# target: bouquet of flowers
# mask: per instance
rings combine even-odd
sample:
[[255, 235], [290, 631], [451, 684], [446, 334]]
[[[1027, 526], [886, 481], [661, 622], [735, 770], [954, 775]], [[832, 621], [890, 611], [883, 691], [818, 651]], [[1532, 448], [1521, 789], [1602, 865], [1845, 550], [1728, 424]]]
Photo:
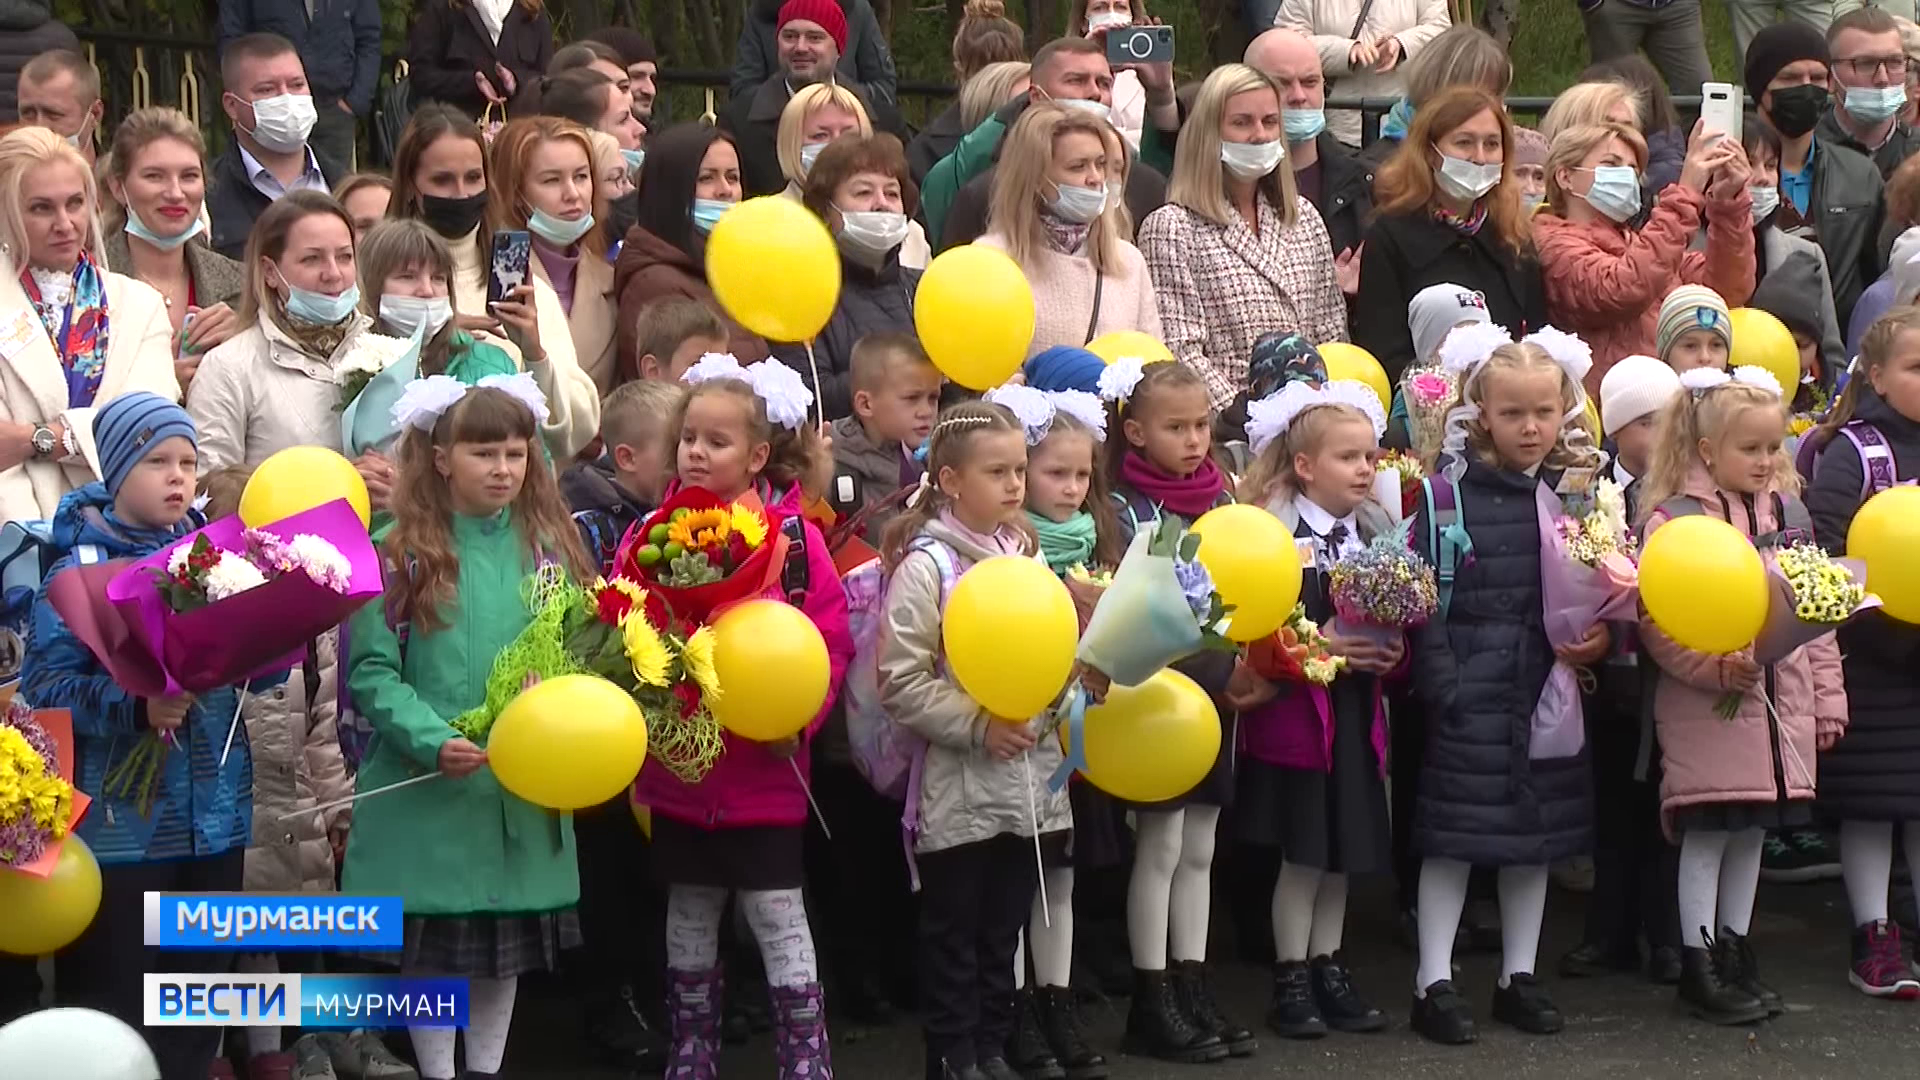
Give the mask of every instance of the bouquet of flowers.
[[1329, 640], [1316, 623], [1307, 617], [1304, 603], [1297, 605], [1285, 624], [1272, 636], [1250, 646], [1247, 663], [1260, 675], [1268, 680], [1301, 682], [1324, 687], [1330, 685], [1347, 664], [1346, 657], [1331, 654]]
[[334, 381], [340, 392], [336, 408], [341, 414], [341, 446], [347, 458], [357, 458], [367, 451], [390, 447], [402, 430], [394, 418], [394, 407], [401, 399], [407, 386], [418, 378], [419, 356], [426, 334], [424, 323], [409, 340], [368, 333], [360, 334], [335, 371]]
[[1221, 599], [1204, 564], [1196, 558], [1202, 538], [1183, 529], [1176, 519], [1168, 517], [1152, 532], [1138, 532], [1107, 587], [1097, 599], [1075, 657], [1123, 686], [1137, 686], [1167, 665], [1206, 648], [1234, 651], [1238, 649], [1220, 633], [1223, 621], [1232, 611]]
[[[1752, 647], [1753, 660], [1764, 665], [1777, 663], [1802, 646], [1840, 627], [1859, 613], [1880, 606], [1881, 600], [1866, 590], [1864, 565], [1855, 560], [1831, 558], [1822, 548], [1808, 542], [1798, 542], [1778, 550], [1769, 564], [1769, 606], [1766, 620]], [[1721, 718], [1729, 720], [1737, 713], [1743, 694], [1737, 691], [1724, 694], [1716, 705]]]
[[45, 878], [56, 861], [61, 844], [85, 811], [90, 799], [72, 786], [73, 746], [70, 717], [64, 710], [36, 711], [24, 703], [13, 700], [0, 715], [0, 868], [21, 871]]
[[[1555, 648], [1579, 644], [1599, 621], [1634, 618], [1638, 604], [1637, 573], [1622, 489], [1607, 478], [1557, 494], [1540, 485], [1535, 489], [1540, 535], [1544, 630]], [[1539, 760], [1577, 755], [1585, 743], [1577, 677], [1572, 667], [1556, 659], [1532, 717], [1530, 755]]]
[[1396, 522], [1411, 519], [1420, 501], [1420, 484], [1427, 472], [1417, 459], [1408, 453], [1397, 450], [1388, 450], [1377, 458], [1374, 497]]
[[173, 613], [192, 612], [258, 587], [287, 574], [300, 573], [314, 583], [343, 595], [351, 585], [352, 566], [332, 542], [311, 533], [300, 533], [287, 540], [265, 530], [245, 529], [240, 538], [245, 547], [238, 551], [216, 548], [205, 532], [196, 535], [192, 543], [172, 547], [164, 570], [152, 570], [159, 591]]
[[1434, 569], [1413, 551], [1410, 541], [1411, 518], [1397, 529], [1374, 538], [1364, 550], [1337, 560], [1329, 570], [1329, 592], [1341, 628], [1374, 638], [1396, 636], [1408, 628], [1424, 624], [1438, 608], [1438, 590]]
[[408, 354], [413, 347], [411, 340], [364, 332], [355, 337], [351, 348], [340, 358], [333, 371], [332, 380], [339, 391], [335, 411], [342, 412], [357, 399], [375, 377]]
[[1068, 569], [1064, 581], [1075, 603], [1081, 632], [1085, 632], [1100, 599], [1113, 582], [1114, 574], [1110, 571], [1091, 571], [1082, 564], [1076, 564]]
[[1417, 460], [1432, 461], [1442, 445], [1447, 412], [1458, 393], [1457, 377], [1441, 366], [1415, 368], [1403, 380], [1402, 389], [1411, 447]]

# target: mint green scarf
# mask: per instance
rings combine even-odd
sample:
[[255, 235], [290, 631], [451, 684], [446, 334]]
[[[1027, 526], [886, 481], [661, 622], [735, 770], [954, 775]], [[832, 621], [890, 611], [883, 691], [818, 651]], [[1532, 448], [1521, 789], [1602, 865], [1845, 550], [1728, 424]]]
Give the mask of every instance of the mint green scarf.
[[1089, 562], [1096, 543], [1095, 523], [1091, 514], [1082, 509], [1066, 522], [1057, 522], [1028, 510], [1028, 518], [1039, 536], [1042, 556], [1056, 574], [1064, 575], [1072, 566]]

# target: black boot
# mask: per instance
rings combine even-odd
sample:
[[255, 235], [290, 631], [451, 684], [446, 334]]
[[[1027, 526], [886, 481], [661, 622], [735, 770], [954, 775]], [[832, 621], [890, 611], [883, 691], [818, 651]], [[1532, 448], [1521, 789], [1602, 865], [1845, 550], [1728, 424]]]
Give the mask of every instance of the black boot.
[[1308, 966], [1304, 961], [1281, 961], [1273, 967], [1273, 996], [1266, 1020], [1270, 1029], [1284, 1038], [1309, 1039], [1324, 1037], [1328, 1030], [1317, 1003]]
[[1740, 1025], [1766, 1019], [1767, 1010], [1758, 999], [1737, 986], [1723, 982], [1714, 951], [1707, 948], [1684, 948], [1681, 957], [1682, 975], [1678, 990], [1678, 1000], [1696, 1018], [1716, 1025]]
[[667, 1041], [663, 1033], [655, 1028], [640, 1004], [632, 986], [623, 984], [612, 995], [598, 996], [587, 1004], [587, 1031], [589, 1040], [611, 1063], [628, 1065], [637, 1073], [655, 1075], [665, 1072]]
[[1514, 973], [1508, 977], [1508, 986], [1497, 987], [1493, 997], [1493, 1014], [1495, 1018], [1529, 1034], [1542, 1035], [1559, 1033], [1564, 1027], [1564, 1017], [1531, 973]]
[[1354, 991], [1341, 954], [1337, 952], [1330, 956], [1324, 955], [1313, 959], [1310, 965], [1313, 994], [1321, 1014], [1331, 1029], [1348, 1033], [1372, 1033], [1386, 1030], [1389, 1021], [1382, 1011], [1370, 1005]]
[[1085, 1037], [1073, 991], [1066, 987], [1040, 987], [1035, 996], [1040, 1027], [1058, 1062], [1064, 1070], [1067, 1080], [1105, 1080], [1109, 1075], [1109, 1069], [1104, 1057], [1093, 1050]]
[[1025, 1080], [1064, 1080], [1066, 1073], [1061, 1067], [1041, 1029], [1033, 993], [1024, 989], [1017, 992], [1014, 1005], [1015, 1023], [1006, 1046], [1005, 1060]]
[[1756, 960], [1749, 937], [1734, 933], [1724, 927], [1713, 945], [1716, 961], [1725, 983], [1738, 987], [1757, 999], [1771, 1017], [1785, 1013], [1785, 1005], [1781, 995], [1759, 979]]
[[1414, 1030], [1431, 1041], [1445, 1045], [1461, 1045], [1474, 1042], [1478, 1036], [1468, 1003], [1449, 980], [1440, 980], [1427, 987], [1423, 995], [1416, 994], [1412, 1003], [1410, 1019]]
[[1167, 971], [1135, 969], [1135, 985], [1122, 1042], [1123, 1052], [1184, 1064], [1195, 1064], [1222, 1060], [1228, 1056], [1227, 1048], [1215, 1034], [1197, 1028], [1180, 1007], [1171, 977]]
[[1181, 1005], [1198, 1030], [1214, 1034], [1227, 1049], [1230, 1056], [1237, 1057], [1251, 1056], [1257, 1048], [1257, 1039], [1250, 1030], [1234, 1022], [1223, 1014], [1211, 992], [1205, 961], [1174, 961], [1172, 965], [1177, 995]]

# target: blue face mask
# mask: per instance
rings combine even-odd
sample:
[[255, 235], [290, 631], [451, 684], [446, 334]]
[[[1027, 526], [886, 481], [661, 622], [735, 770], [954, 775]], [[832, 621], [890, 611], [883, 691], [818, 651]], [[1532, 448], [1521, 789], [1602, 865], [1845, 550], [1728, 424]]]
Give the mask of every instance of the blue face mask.
[[702, 234], [709, 233], [721, 217], [736, 204], [730, 202], [696, 198], [693, 202], [691, 213], [695, 229]]
[[351, 316], [358, 306], [360, 297], [357, 286], [350, 283], [340, 295], [332, 296], [303, 289], [288, 283], [289, 292], [286, 301], [286, 309], [289, 316], [301, 322], [316, 326], [334, 326]]
[[124, 231], [131, 236], [137, 237], [160, 250], [169, 251], [177, 249], [205, 230], [206, 224], [205, 219], [197, 216], [189, 228], [172, 237], [159, 237], [146, 227], [137, 214], [129, 210]]
[[1865, 124], [1877, 124], [1891, 118], [1903, 108], [1907, 99], [1904, 84], [1899, 84], [1882, 88], [1864, 87], [1844, 89], [1843, 103], [1845, 110], [1858, 121]]
[[1634, 168], [1626, 166], [1600, 166], [1593, 169], [1594, 181], [1584, 198], [1593, 208], [1615, 222], [1623, 223], [1634, 217], [1640, 209], [1640, 186], [1638, 173]]
[[572, 245], [593, 227], [595, 219], [591, 213], [583, 214], [580, 218], [573, 220], [560, 219], [535, 208], [529, 216], [528, 227], [531, 232], [553, 246], [564, 248]]
[[645, 149], [621, 149], [620, 153], [629, 170], [637, 170], [642, 167], [645, 157]]
[[809, 174], [820, 153], [825, 147], [827, 143], [814, 143], [801, 146], [799, 152], [800, 166], [802, 175]]
[[1283, 130], [1286, 141], [1290, 143], [1302, 143], [1316, 139], [1325, 130], [1325, 118], [1323, 109], [1284, 109], [1283, 114]]

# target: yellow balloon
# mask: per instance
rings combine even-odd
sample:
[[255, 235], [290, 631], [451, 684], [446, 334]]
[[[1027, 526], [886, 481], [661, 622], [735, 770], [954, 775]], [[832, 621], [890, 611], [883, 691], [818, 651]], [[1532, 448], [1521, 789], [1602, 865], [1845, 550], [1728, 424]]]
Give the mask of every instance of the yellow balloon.
[[1279, 630], [1298, 602], [1301, 582], [1299, 555], [1291, 533], [1277, 518], [1256, 506], [1235, 504], [1210, 510], [1193, 523], [1191, 531], [1203, 538], [1196, 557], [1207, 568], [1224, 603], [1234, 606], [1224, 636], [1239, 642], [1255, 641]]
[[1730, 311], [1732, 340], [1728, 364], [1730, 369], [1741, 366], [1759, 366], [1771, 372], [1790, 399], [1801, 378], [1799, 351], [1791, 333], [1777, 317], [1764, 310], [1742, 307]]
[[1026, 358], [1034, 333], [1035, 307], [1031, 288], [1019, 265], [1000, 250], [975, 243], [952, 248], [935, 257], [923, 273], [914, 298], [914, 322], [921, 344], [937, 367], [955, 383], [978, 391], [998, 386], [1019, 369]]
[[338, 452], [324, 447], [305, 445], [286, 448], [269, 456], [253, 472], [242, 492], [238, 513], [248, 527], [262, 527], [340, 498], [347, 499], [364, 525], [370, 521], [371, 505], [366, 485], [351, 463]]
[[0, 870], [0, 927], [0, 952], [33, 957], [52, 953], [76, 940], [90, 926], [99, 906], [102, 888], [100, 869], [92, 852], [76, 833], [70, 833], [63, 842], [52, 870], [45, 878], [15, 870]]
[[1086, 777], [1105, 793], [1130, 802], [1153, 803], [1175, 798], [1189, 791], [1205, 777], [1218, 756], [1222, 735], [1218, 714], [1206, 692], [1188, 676], [1171, 669], [1163, 669], [1136, 687], [1113, 686], [1104, 702], [1089, 709], [1080, 728], [1086, 743]]
[[841, 265], [834, 240], [822, 222], [799, 202], [779, 195], [748, 199], [724, 213], [709, 233], [706, 246], [707, 282], [730, 317], [755, 334], [776, 342], [799, 342], [814, 338], [826, 324], [835, 308], [841, 285]]
[[1061, 580], [1036, 559], [1007, 555], [982, 560], [964, 573], [954, 585], [945, 604], [942, 625], [947, 664], [963, 690], [997, 719], [1022, 723], [1043, 711], [1061, 695], [1072, 671], [1079, 627], [1074, 602]]
[[1139, 331], [1126, 330], [1110, 332], [1093, 339], [1085, 347], [1106, 362], [1111, 363], [1122, 357], [1130, 356], [1139, 357], [1148, 362], [1161, 361], [1175, 361], [1175, 357], [1164, 343], [1149, 334]]
[[636, 701], [616, 685], [598, 676], [575, 674], [547, 679], [520, 694], [503, 710], [488, 734], [487, 757], [502, 787], [527, 801], [553, 810], [570, 810], [599, 805], [620, 794], [636, 779], [645, 757], [648, 738], [645, 723]]
[[799, 609], [780, 601], [760, 598], [729, 607], [713, 622], [715, 671], [722, 693], [707, 705], [716, 719], [735, 735], [759, 742], [776, 742], [799, 734], [820, 713], [830, 688], [830, 663], [826, 644], [816, 625]]
[[1866, 563], [1866, 588], [1881, 598], [1886, 614], [1905, 623], [1920, 623], [1920, 561], [1914, 557], [1920, 550], [1920, 487], [1894, 487], [1872, 496], [1855, 515], [1847, 536], [1847, 554]]
[[1324, 361], [1329, 381], [1355, 381], [1365, 383], [1379, 398], [1383, 412], [1391, 409], [1392, 388], [1380, 363], [1367, 349], [1344, 342], [1330, 342], [1316, 347]]
[[1767, 577], [1761, 557], [1746, 537], [1729, 524], [1702, 514], [1674, 518], [1659, 526], [1647, 540], [1642, 553], [1639, 578], [1640, 597], [1657, 626], [1678, 644], [1703, 653], [1727, 654], [1752, 644], [1765, 621], [1769, 601]]

